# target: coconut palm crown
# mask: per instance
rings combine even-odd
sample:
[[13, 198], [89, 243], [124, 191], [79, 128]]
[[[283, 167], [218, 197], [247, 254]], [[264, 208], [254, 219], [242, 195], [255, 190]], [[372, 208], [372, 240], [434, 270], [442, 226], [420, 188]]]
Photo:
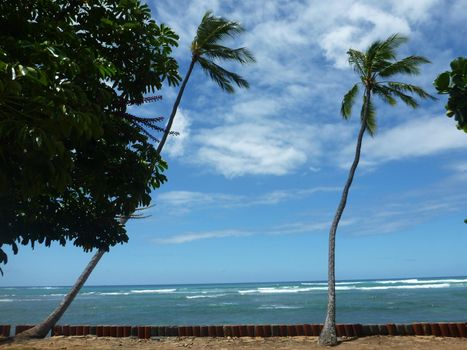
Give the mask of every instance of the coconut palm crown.
[[336, 345], [337, 341], [335, 320], [336, 316], [335, 273], [335, 238], [338, 225], [346, 205], [348, 195], [360, 158], [363, 137], [366, 131], [373, 137], [376, 131], [376, 111], [372, 101], [373, 94], [379, 97], [385, 102], [395, 106], [398, 99], [413, 108], [418, 107], [418, 103], [413, 96], [414, 95], [422, 99], [433, 98], [421, 88], [414, 85], [390, 80], [393, 75], [414, 75], [419, 74], [419, 66], [429, 62], [426, 58], [419, 56], [409, 56], [400, 60], [396, 59], [396, 49], [408, 39], [396, 34], [383, 41], [377, 41], [370, 45], [368, 49], [363, 52], [351, 49], [347, 52], [350, 64], [361, 79], [344, 96], [341, 107], [341, 114], [346, 120], [350, 117], [355, 100], [361, 87], [363, 87], [363, 98], [361, 112], [361, 123], [358, 135], [354, 159], [349, 172], [338, 207], [329, 232], [328, 281], [328, 301], [326, 319], [318, 342], [323, 345]]
[[229, 21], [221, 17], [215, 17], [209, 10], [203, 17], [191, 46], [192, 57], [193, 61], [198, 62], [204, 71], [224, 90], [230, 93], [234, 93], [232, 82], [241, 88], [249, 88], [248, 82], [240, 76], [223, 68], [214, 62], [217, 60], [235, 61], [241, 64], [251, 63], [255, 62], [254, 56], [248, 49], [243, 47], [234, 49], [221, 45], [220, 42], [228, 37], [235, 38], [235, 36], [244, 32], [244, 28], [237, 22], [233, 21]]
[[223, 40], [229, 38], [234, 38], [246, 30], [236, 21], [230, 21], [222, 17], [214, 16], [211, 11], [207, 11], [204, 15], [198, 28], [194, 39], [191, 45], [191, 50], [192, 58], [189, 68], [180, 88], [177, 98], [175, 102], [163, 136], [158, 147], [159, 154], [162, 149], [170, 132], [171, 127], [185, 88], [194, 67], [197, 62], [206, 74], [223, 90], [229, 93], [235, 93], [234, 85], [240, 88], [249, 88], [249, 83], [239, 75], [224, 68], [219, 65], [220, 61], [233, 61], [241, 64], [254, 63], [255, 59], [252, 53], [246, 47], [232, 48], [222, 45]]
[[373, 94], [379, 97], [385, 102], [395, 106], [398, 98], [407, 105], [414, 108], [418, 107], [418, 102], [410, 95], [415, 95], [423, 99], [430, 98], [434, 98], [421, 88], [411, 84], [388, 80], [392, 76], [400, 74], [413, 75], [420, 74], [419, 65], [431, 62], [423, 56], [412, 55], [397, 61], [395, 51], [401, 44], [407, 42], [407, 38], [396, 33], [383, 41], [376, 41], [364, 52], [359, 51], [352, 49], [348, 50], [349, 63], [360, 77], [360, 82], [356, 83], [345, 95], [342, 102], [341, 111], [342, 116], [346, 119], [350, 117], [355, 100], [362, 85], [364, 92], [361, 113], [362, 122], [369, 133], [374, 136], [376, 129], [376, 111], [371, 100], [371, 95]]

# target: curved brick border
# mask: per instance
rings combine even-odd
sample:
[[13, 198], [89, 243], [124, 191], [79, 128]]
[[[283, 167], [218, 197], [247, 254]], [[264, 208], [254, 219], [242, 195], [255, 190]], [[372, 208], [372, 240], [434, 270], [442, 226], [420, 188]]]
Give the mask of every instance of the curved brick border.
[[[172, 326], [126, 326], [100, 325], [96, 326], [82, 325], [58, 325], [53, 328], [51, 335], [75, 336], [92, 335], [100, 337], [137, 337], [141, 339], [148, 339], [152, 337], [170, 337], [174, 336], [181, 337], [189, 336], [202, 337], [260, 337], [283, 336], [318, 336], [322, 328], [322, 324], [297, 324], [295, 325], [248, 325]], [[376, 325], [346, 324], [338, 324], [336, 328], [338, 337], [360, 337], [376, 335], [404, 336], [417, 335], [429, 335], [447, 337], [462, 337], [467, 338], [467, 323], [456, 323], [450, 322], [447, 323], [380, 324]], [[11, 329], [11, 325], [0, 325], [0, 335], [8, 337]], [[16, 325], [14, 335], [33, 327], [32, 325]]]

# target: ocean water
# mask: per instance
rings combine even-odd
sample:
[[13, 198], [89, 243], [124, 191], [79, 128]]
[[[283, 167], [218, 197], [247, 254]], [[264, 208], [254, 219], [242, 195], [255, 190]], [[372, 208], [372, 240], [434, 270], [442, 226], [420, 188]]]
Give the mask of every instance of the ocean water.
[[[62, 318], [59, 324], [156, 325], [260, 324], [323, 323], [325, 314], [327, 283], [323, 282], [282, 282], [278, 283], [214, 284], [185, 285], [85, 286]], [[337, 282], [337, 321], [343, 323], [399, 323], [441, 321], [467, 321], [467, 277], [424, 278], [380, 280], [343, 281]], [[0, 324], [29, 324], [38, 322], [59, 304], [69, 287], [0, 287]]]

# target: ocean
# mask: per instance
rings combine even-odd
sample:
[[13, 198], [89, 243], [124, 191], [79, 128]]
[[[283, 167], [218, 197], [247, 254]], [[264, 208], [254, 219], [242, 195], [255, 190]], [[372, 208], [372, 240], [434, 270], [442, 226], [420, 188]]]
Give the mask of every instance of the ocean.
[[[61, 320], [59, 324], [114, 325], [204, 325], [247, 324], [284, 324], [323, 323], [325, 315], [327, 283], [322, 281], [314, 282], [303, 282], [175, 285], [95, 286], [85, 286]], [[378, 280], [343, 281], [337, 282], [337, 322], [342, 323], [361, 323], [365, 324], [457, 321], [463, 322], [467, 320], [467, 277], [422, 278]], [[0, 324], [33, 324], [41, 320], [58, 305], [70, 287], [0, 287]]]

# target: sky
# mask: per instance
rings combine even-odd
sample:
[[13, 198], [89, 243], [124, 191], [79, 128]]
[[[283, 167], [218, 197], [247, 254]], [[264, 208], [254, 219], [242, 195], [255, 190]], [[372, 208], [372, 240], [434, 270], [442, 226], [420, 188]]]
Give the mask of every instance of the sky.
[[[115, 246], [104, 257], [88, 280], [89, 285], [203, 283], [325, 280], [327, 275], [328, 233], [353, 156], [359, 123], [360, 99], [351, 120], [344, 120], [339, 114], [343, 94], [359, 79], [347, 63], [346, 51], [350, 48], [363, 50], [372, 42], [398, 32], [411, 40], [397, 51], [400, 58], [413, 54], [426, 56], [433, 63], [422, 66], [421, 75], [398, 78], [422, 87], [435, 96], [432, 82], [438, 74], [449, 69], [449, 62], [459, 56], [466, 56], [467, 36], [465, 21], [467, 2], [442, 0], [394, 1], [313, 0], [293, 1], [148, 0], [154, 19], [171, 27], [180, 35], [179, 47], [173, 52], [184, 76], [191, 58], [189, 48], [197, 27], [205, 11], [242, 23], [246, 30], [239, 38], [224, 42], [233, 47], [247, 46], [255, 55], [257, 62], [249, 66], [226, 65], [250, 81], [250, 89], [228, 94], [223, 92], [196, 67], [189, 82], [174, 124], [180, 135], [170, 139], [162, 155], [169, 163], [168, 182], [152, 194], [154, 206], [144, 212], [150, 217], [128, 222], [129, 244]], [[336, 261], [336, 279], [454, 276], [467, 275], [467, 225], [462, 222], [467, 216], [467, 135], [456, 129], [454, 121], [444, 115], [445, 96], [437, 96], [439, 100], [422, 102], [419, 109], [414, 110], [401, 104], [389, 108], [376, 99], [378, 129], [374, 138], [366, 135], [363, 142], [362, 157], [337, 234]], [[55, 244], [51, 248], [22, 246], [18, 255], [10, 254], [0, 286], [71, 285], [92, 257], [70, 244], [65, 248]], [[145, 105], [132, 112], [144, 116], [168, 116], [178, 89], [165, 87], [160, 91], [163, 101]]]

